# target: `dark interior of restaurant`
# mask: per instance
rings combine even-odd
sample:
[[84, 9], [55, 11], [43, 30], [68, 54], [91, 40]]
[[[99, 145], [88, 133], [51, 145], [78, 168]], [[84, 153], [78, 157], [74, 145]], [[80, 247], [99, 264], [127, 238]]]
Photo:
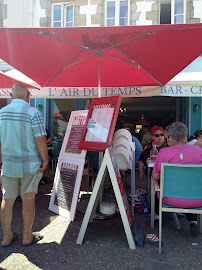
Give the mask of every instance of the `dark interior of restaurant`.
[[143, 98], [126, 98], [122, 99], [121, 108], [119, 115], [119, 118], [122, 118], [125, 124], [132, 125], [135, 127], [135, 125], [149, 126], [158, 125], [165, 127], [176, 119], [176, 99], [171, 97], [145, 97]]
[[[118, 118], [117, 122], [116, 129], [127, 127], [139, 138], [138, 134], [141, 128], [148, 127], [149, 129], [154, 125], [159, 125], [164, 128], [171, 123], [176, 120], [176, 98], [172, 97], [151, 97], [133, 98], [123, 98], [121, 104]], [[70, 117], [71, 111], [75, 110], [75, 100], [71, 99], [59, 99], [54, 101], [55, 102], [60, 112], [60, 117], [63, 121], [68, 122], [68, 118]]]

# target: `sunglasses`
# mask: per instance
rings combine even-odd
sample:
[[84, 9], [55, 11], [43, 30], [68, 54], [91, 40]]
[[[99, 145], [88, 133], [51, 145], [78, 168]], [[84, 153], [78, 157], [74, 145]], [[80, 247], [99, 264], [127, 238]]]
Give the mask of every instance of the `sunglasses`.
[[162, 138], [164, 135], [164, 133], [159, 133], [161, 134], [155, 134], [152, 136], [159, 137], [161, 136]]

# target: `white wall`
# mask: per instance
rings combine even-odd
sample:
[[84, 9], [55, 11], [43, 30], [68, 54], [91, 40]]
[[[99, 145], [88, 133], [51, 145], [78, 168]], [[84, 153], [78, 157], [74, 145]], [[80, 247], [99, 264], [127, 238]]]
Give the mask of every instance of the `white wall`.
[[193, 1], [194, 13], [194, 18], [200, 18], [200, 22], [202, 22], [202, 0], [195, 0]]
[[5, 27], [39, 27], [40, 25], [40, 19], [41, 17], [45, 17], [45, 10], [40, 8], [40, 0], [4, 0], [4, 4], [7, 4], [7, 19], [4, 20], [3, 25]]
[[4, 0], [4, 4], [7, 4], [7, 19], [4, 20], [3, 25], [5, 27], [24, 27], [28, 26], [29, 20], [28, 11], [29, 5], [29, 1], [21, 0], [14, 1], [12, 0]]
[[146, 1], [142, 2], [136, 2], [137, 8], [137, 12], [140, 12], [140, 16], [136, 23], [136, 25], [152, 25], [152, 20], [147, 20], [146, 17], [146, 12], [151, 11], [152, 9], [152, 4], [155, 2], [153, 1]]

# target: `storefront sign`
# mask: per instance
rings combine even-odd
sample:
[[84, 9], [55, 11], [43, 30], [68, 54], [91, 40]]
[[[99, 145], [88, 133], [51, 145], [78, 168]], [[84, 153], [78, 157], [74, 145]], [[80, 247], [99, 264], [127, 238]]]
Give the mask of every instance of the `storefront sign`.
[[[155, 86], [139, 87], [117, 87], [101, 88], [101, 96], [104, 97], [115, 96], [119, 95], [123, 97], [142, 97], [157, 96], [190, 97], [202, 97], [202, 84], [197, 83], [192, 85], [185, 85], [184, 83], [180, 84], [173, 83], [160, 87]], [[74, 99], [81, 98], [79, 99], [88, 98], [93, 98], [98, 97], [98, 88], [94, 88], [80, 87], [76, 88], [66, 87], [61, 87], [55, 88], [42, 88], [39, 90], [35, 89], [31, 89], [31, 98], [39, 98], [62, 99]], [[11, 89], [0, 89], [0, 98], [11, 98], [10, 95]]]

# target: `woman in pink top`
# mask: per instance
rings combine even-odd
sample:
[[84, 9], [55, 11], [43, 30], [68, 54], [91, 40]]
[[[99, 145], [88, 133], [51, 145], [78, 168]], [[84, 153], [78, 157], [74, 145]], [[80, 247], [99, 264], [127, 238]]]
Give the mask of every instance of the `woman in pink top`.
[[[161, 167], [161, 163], [167, 163], [190, 164], [202, 164], [202, 150], [200, 147], [193, 145], [186, 145], [188, 131], [186, 126], [182, 123], [176, 122], [169, 126], [167, 133], [168, 137], [167, 140], [169, 147], [161, 149], [157, 157], [153, 170], [152, 177], [153, 175], [154, 185], [159, 184]], [[191, 199], [187, 200], [176, 198], [175, 199], [167, 197], [163, 199], [164, 203], [178, 207], [197, 207], [202, 206], [202, 200], [196, 199]], [[198, 234], [197, 215], [190, 214], [186, 216], [190, 222], [191, 220], [190, 227], [190, 231], [194, 234]]]

